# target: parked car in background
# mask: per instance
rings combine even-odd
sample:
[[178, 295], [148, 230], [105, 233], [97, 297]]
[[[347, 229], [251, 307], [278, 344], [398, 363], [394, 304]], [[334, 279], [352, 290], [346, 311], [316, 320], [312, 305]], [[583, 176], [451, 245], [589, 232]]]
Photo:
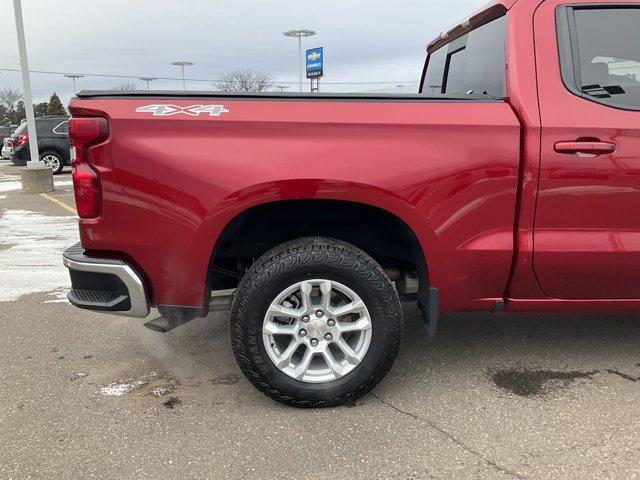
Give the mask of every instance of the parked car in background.
[[5, 138], [3, 138], [2, 148], [0, 154], [3, 158], [10, 159], [13, 143], [12, 139], [9, 137]]
[[2, 144], [1, 148], [2, 148], [0, 155], [4, 158], [10, 158], [11, 148], [8, 144], [10, 143], [10, 136], [19, 125], [5, 125], [0, 127], [0, 140], [2, 140]]
[[0, 126], [0, 137], [4, 138], [10, 136], [15, 130], [18, 126], [19, 125], [2, 125], [4, 126]]
[[[63, 167], [70, 164], [70, 155], [68, 131], [68, 116], [43, 116], [35, 119], [36, 123], [36, 131], [38, 139], [38, 146], [40, 159], [48, 166], [52, 168], [54, 174], [62, 173]], [[16, 165], [25, 165], [30, 158], [29, 146], [28, 145], [29, 140], [27, 124], [23, 122], [15, 131], [12, 136], [13, 146], [11, 161]]]

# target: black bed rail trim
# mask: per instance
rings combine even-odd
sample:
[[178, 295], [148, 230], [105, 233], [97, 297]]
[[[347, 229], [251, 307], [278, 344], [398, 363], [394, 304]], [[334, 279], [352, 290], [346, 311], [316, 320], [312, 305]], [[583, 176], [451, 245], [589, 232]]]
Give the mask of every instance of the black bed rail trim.
[[464, 102], [484, 102], [489, 103], [504, 102], [503, 98], [493, 98], [486, 95], [447, 94], [446, 96], [428, 96], [417, 93], [413, 94], [399, 94], [383, 93], [379, 94], [367, 93], [311, 93], [251, 92], [245, 93], [202, 91], [131, 91], [121, 92], [110, 90], [82, 90], [76, 94], [76, 98], [84, 99], [89, 98], [107, 98], [120, 99], [143, 98], [217, 98], [241, 100], [277, 100], [330, 101], [365, 101], [369, 100], [388, 101]]

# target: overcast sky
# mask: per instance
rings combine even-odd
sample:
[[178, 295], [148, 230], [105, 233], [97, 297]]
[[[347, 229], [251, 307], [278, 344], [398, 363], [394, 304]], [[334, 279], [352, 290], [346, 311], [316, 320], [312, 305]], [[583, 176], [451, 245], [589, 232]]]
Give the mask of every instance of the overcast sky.
[[[322, 89], [336, 91], [370, 90], [392, 85], [329, 85], [330, 82], [406, 82], [418, 80], [425, 54], [425, 45], [439, 33], [484, 5], [485, 0], [213, 0], [22, 0], [30, 70], [179, 78], [179, 68], [171, 65], [171, 61], [184, 60], [195, 62], [187, 71], [187, 77], [198, 79], [215, 79], [218, 74], [238, 68], [247, 68], [268, 72], [280, 82], [297, 82], [297, 41], [282, 35], [283, 31], [295, 28], [316, 29], [317, 35], [305, 40], [304, 48], [325, 46], [325, 72]], [[12, 0], [0, 0], [0, 68], [19, 68]], [[52, 91], [58, 91], [66, 105], [73, 92], [71, 80], [55, 75], [32, 73], [32, 85], [35, 102], [48, 99]], [[144, 83], [133, 79], [86, 77], [78, 81], [78, 89], [108, 89], [123, 82], [136, 82], [139, 88], [144, 88]], [[0, 86], [21, 87], [19, 73], [1, 71]], [[159, 80], [151, 84], [156, 89], [181, 89], [180, 81]], [[202, 90], [214, 89], [210, 82], [192, 82], [187, 83], [187, 89]], [[292, 84], [290, 90], [295, 91], [298, 85]]]

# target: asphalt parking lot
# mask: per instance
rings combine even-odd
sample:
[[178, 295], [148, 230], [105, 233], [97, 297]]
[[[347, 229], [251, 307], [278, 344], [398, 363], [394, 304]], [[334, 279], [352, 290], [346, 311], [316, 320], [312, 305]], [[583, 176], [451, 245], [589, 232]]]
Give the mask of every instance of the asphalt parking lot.
[[399, 357], [391, 373], [375, 391], [350, 407], [318, 410], [295, 410], [273, 402], [252, 388], [236, 367], [228, 340], [228, 315], [220, 312], [163, 335], [144, 329], [141, 321], [76, 310], [64, 300], [69, 277], [61, 263], [61, 251], [78, 240], [69, 173], [56, 177], [56, 191], [47, 197], [20, 193], [19, 169], [3, 162], [0, 166], [0, 318], [3, 331], [0, 352], [0, 478], [254, 478], [543, 479], [639, 479], [640, 323], [635, 317], [493, 316], [485, 313], [442, 317], [438, 338], [429, 341], [415, 307], [406, 304], [406, 335]]

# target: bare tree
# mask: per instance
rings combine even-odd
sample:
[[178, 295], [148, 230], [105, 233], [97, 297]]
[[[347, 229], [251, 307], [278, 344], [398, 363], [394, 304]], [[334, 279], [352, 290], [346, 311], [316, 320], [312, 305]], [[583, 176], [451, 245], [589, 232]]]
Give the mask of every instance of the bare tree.
[[227, 92], [262, 92], [274, 87], [274, 79], [271, 75], [267, 73], [248, 70], [237, 70], [219, 75], [214, 86], [220, 91]]
[[131, 82], [124, 82], [120, 84], [113, 87], [112, 88], [111, 90], [118, 91], [133, 91], [137, 90], [137, 86], [135, 83]]
[[10, 117], [14, 116], [17, 108], [17, 104], [22, 98], [22, 94], [19, 90], [13, 89], [9, 87], [5, 87], [0, 90], [0, 106], [2, 106], [6, 112], [6, 115]]

